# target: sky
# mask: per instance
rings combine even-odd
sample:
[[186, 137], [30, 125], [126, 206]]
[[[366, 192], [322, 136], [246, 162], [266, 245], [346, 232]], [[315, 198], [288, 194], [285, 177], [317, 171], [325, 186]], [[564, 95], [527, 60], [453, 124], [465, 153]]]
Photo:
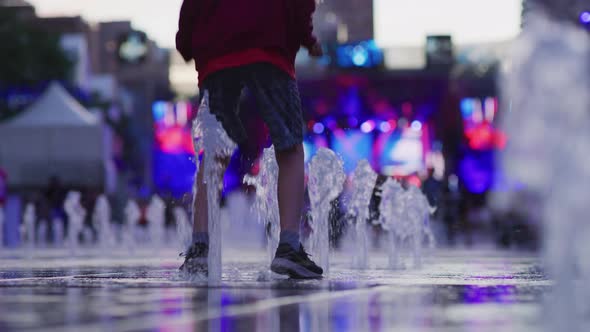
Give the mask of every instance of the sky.
[[[492, 41], [510, 39], [518, 34], [520, 24], [521, 0], [374, 0], [375, 26], [376, 40], [381, 47], [396, 46], [416, 46], [424, 43], [426, 34], [453, 34], [454, 41], [460, 44], [478, 41]], [[36, 7], [39, 16], [68, 15], [81, 15], [90, 22], [114, 20], [131, 20], [135, 28], [144, 31], [162, 47], [173, 47], [179, 12], [182, 0], [27, 0]]]
[[79, 0], [75, 1], [71, 0], [26, 0], [36, 8], [37, 15], [42, 16], [81, 16], [91, 23], [103, 21], [122, 20], [130, 20], [135, 28], [144, 31], [162, 47], [173, 47], [175, 34], [177, 29], [178, 16], [182, 0]]
[[[454, 42], [459, 44], [477, 41], [502, 41], [515, 37], [518, 33], [520, 24], [521, 0], [374, 0], [375, 38], [380, 47], [408, 46], [423, 46], [427, 34], [453, 34]], [[38, 16], [81, 16], [91, 23], [119, 20], [129, 20], [136, 29], [144, 31], [161, 47], [174, 48], [179, 12], [183, 0], [26, 0], [35, 5]], [[171, 81], [193, 87], [196, 81], [193, 69], [187, 66], [177, 65], [171, 68]]]
[[374, 0], [374, 21], [376, 43], [382, 47], [401, 46], [419, 46], [424, 45], [427, 35], [435, 34], [452, 35], [454, 44], [468, 44], [490, 42], [507, 41], [517, 36], [520, 30], [522, 0]]

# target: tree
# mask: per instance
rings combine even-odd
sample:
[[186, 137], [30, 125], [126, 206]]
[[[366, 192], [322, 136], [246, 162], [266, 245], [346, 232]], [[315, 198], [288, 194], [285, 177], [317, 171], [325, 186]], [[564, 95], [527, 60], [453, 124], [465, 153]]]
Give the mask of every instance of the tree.
[[53, 80], [68, 81], [73, 65], [59, 44], [59, 36], [35, 27], [33, 19], [19, 19], [12, 9], [0, 6], [0, 42], [1, 46], [0, 57], [0, 122], [18, 114], [25, 105], [15, 105], [9, 102], [9, 98], [14, 98], [14, 91], [20, 91], [26, 94], [37, 93], [40, 87]]
[[0, 54], [0, 89], [12, 86], [30, 86], [53, 80], [67, 80], [70, 76], [72, 64], [59, 44], [59, 36], [51, 34], [35, 27], [34, 20], [19, 20], [14, 13], [4, 7], [0, 7], [0, 40], [2, 44], [2, 50]]

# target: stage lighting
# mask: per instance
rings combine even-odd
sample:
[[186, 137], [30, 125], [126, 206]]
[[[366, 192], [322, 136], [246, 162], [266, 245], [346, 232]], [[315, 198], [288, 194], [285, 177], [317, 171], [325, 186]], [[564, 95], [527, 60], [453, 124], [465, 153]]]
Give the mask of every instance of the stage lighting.
[[368, 51], [365, 47], [361, 45], [358, 45], [353, 48], [352, 55], [352, 61], [355, 66], [360, 67], [364, 67], [368, 65], [369, 56]]
[[317, 134], [321, 134], [323, 133], [325, 128], [323, 124], [319, 122], [317, 123], [315, 123], [313, 127], [313, 132]]
[[153, 117], [155, 122], [158, 122], [163, 120], [166, 114], [166, 102], [162, 101], [158, 101], [153, 103], [152, 108]]
[[580, 14], [580, 21], [584, 24], [590, 24], [590, 12], [586, 11]]
[[411, 123], [411, 125], [412, 129], [416, 131], [420, 131], [422, 128], [422, 123], [419, 121], [416, 120]]
[[381, 66], [383, 63], [383, 51], [377, 47], [376, 43], [372, 40], [355, 43], [343, 44], [336, 47], [335, 54], [336, 60], [335, 65], [342, 68], [373, 68]]
[[361, 124], [361, 131], [364, 133], [369, 133], [375, 129], [375, 123], [373, 120], [369, 120]]
[[380, 123], [379, 128], [381, 132], [386, 133], [390, 131], [391, 129], [391, 124], [389, 122], [385, 121]]
[[352, 117], [348, 118], [348, 125], [351, 127], [356, 127], [358, 124], [358, 119], [355, 117]]

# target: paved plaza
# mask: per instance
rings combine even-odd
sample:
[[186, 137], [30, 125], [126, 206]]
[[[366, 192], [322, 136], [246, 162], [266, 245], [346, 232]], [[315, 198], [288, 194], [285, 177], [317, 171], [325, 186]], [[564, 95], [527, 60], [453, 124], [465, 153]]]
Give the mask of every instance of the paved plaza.
[[27, 254], [22, 251], [5, 251], [0, 254], [0, 331], [156, 331], [471, 331], [536, 331], [543, 327], [543, 298], [552, 287], [541, 271], [539, 258], [533, 253], [487, 250], [436, 250], [426, 257], [422, 268], [393, 271], [386, 269], [387, 259], [384, 254], [372, 253], [370, 269], [362, 271], [350, 269], [348, 256], [341, 253], [333, 257], [330, 275], [322, 281], [295, 281], [268, 275], [265, 266], [266, 257], [263, 251], [225, 252], [222, 285], [208, 288], [206, 282], [185, 282], [176, 271], [181, 261], [174, 250], [164, 250], [104, 255], [99, 249], [84, 250], [73, 257], [67, 252], [53, 249]]

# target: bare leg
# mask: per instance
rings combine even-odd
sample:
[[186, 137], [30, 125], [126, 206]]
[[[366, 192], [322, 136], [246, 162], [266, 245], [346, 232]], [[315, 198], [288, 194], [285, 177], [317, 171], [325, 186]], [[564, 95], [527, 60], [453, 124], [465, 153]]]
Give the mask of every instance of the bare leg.
[[193, 234], [207, 232], [208, 230], [208, 221], [207, 198], [207, 194], [205, 189], [204, 178], [204, 169], [202, 161], [198, 171], [197, 178], [197, 193], [195, 201], [194, 199], [193, 214], [194, 219], [193, 222]]
[[[207, 193], [204, 181], [204, 164], [201, 162], [197, 176], [197, 193], [195, 201], [194, 199], [193, 215], [194, 217], [193, 234], [208, 232], [208, 202]], [[222, 166], [218, 175], [222, 178], [230, 161], [229, 157], [216, 159], [218, 163]]]
[[[279, 169], [278, 184], [278, 196], [281, 233], [278, 247], [274, 258], [271, 264], [271, 271], [279, 274], [288, 275], [292, 278], [321, 278], [323, 273], [322, 268], [316, 265], [305, 253], [300, 241], [299, 230], [299, 226], [303, 204], [304, 194], [304, 158], [303, 145], [299, 144], [289, 150], [277, 152], [276, 157]], [[293, 258], [293, 254], [297, 255], [298, 259]]]
[[279, 168], [278, 185], [277, 189], [281, 231], [291, 231], [299, 234], [299, 225], [303, 206], [304, 186], [304, 153], [302, 143], [292, 148], [284, 151], [277, 151], [276, 154], [277, 163]]

